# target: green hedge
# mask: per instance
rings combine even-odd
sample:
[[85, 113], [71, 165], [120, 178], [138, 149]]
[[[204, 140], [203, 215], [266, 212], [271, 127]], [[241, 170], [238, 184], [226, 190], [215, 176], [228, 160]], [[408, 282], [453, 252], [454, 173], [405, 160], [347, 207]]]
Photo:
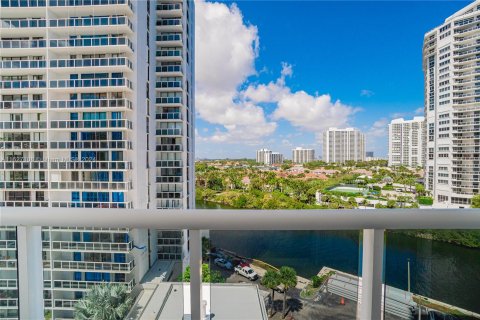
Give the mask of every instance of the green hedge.
[[418, 203], [422, 205], [432, 205], [433, 203], [433, 198], [425, 196], [423, 196], [418, 198]]

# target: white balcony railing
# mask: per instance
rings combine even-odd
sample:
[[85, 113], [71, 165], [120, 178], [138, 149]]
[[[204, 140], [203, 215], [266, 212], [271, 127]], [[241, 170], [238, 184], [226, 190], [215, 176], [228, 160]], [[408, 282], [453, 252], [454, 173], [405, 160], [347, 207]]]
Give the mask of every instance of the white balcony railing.
[[[20, 309], [22, 313], [34, 319], [43, 317], [43, 280], [36, 276], [35, 266], [42, 263], [42, 256], [34, 254], [41, 245], [41, 228], [36, 226], [49, 226], [54, 225], [60, 228], [75, 228], [85, 226], [101, 228], [136, 228], [173, 230], [190, 229], [190, 265], [191, 269], [190, 302], [192, 314], [191, 319], [201, 320], [202, 301], [201, 284], [201, 230], [363, 230], [362, 283], [359, 294], [359, 319], [381, 319], [383, 311], [383, 280], [384, 229], [480, 229], [480, 210], [437, 209], [427, 210], [412, 209], [402, 210], [268, 210], [162, 210], [161, 214], [151, 214], [154, 210], [97, 209], [30, 208], [3, 208], [0, 212], [0, 225], [18, 226], [18, 244], [19, 264], [24, 266], [19, 271], [19, 283], [24, 282], [19, 288]], [[134, 268], [133, 262], [127, 263], [56, 261], [51, 266], [49, 261], [45, 261], [47, 268], [64, 269], [111, 271], [124, 272]], [[33, 296], [37, 298], [24, 304], [20, 302]], [[61, 301], [61, 305], [68, 308], [70, 303]]]

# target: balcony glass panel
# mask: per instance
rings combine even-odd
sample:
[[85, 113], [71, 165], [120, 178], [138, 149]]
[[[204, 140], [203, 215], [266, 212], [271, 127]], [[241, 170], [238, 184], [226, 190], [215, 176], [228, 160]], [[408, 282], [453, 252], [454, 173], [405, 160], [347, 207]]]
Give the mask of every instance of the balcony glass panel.
[[414, 316], [416, 320], [420, 311], [423, 319], [447, 319], [448, 314], [453, 319], [480, 319], [480, 306], [477, 298], [480, 294], [480, 276], [478, 272], [480, 268], [480, 231], [472, 230], [409, 230], [407, 231], [390, 231], [386, 233], [385, 280], [386, 286], [385, 295], [385, 307], [386, 311], [395, 309], [399, 317]]

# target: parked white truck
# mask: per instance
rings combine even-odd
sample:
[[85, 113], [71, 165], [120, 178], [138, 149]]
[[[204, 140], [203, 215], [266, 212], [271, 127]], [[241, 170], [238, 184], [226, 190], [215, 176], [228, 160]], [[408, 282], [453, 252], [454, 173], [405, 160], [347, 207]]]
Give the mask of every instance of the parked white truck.
[[258, 279], [258, 274], [251, 268], [247, 266], [245, 266], [237, 265], [234, 270], [236, 274], [238, 274], [252, 281], [254, 281]]

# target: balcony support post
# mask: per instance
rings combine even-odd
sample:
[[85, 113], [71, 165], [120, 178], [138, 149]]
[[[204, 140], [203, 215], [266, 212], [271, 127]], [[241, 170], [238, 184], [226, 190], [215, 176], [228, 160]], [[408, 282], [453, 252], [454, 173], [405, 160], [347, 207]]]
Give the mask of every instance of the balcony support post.
[[190, 298], [191, 320], [203, 320], [205, 315], [202, 315], [203, 312], [202, 307], [203, 300], [202, 297], [202, 247], [201, 234], [200, 230], [190, 230], [189, 234], [190, 242]]
[[17, 226], [17, 252], [19, 304], [19, 314], [21, 319], [44, 319], [43, 283], [42, 245], [41, 230], [41, 226]]
[[372, 319], [383, 319], [382, 307], [383, 301], [383, 275], [384, 241], [384, 229], [365, 229], [363, 232], [363, 246], [362, 269], [362, 275], [359, 310], [359, 315], [357, 318], [361, 320]]

